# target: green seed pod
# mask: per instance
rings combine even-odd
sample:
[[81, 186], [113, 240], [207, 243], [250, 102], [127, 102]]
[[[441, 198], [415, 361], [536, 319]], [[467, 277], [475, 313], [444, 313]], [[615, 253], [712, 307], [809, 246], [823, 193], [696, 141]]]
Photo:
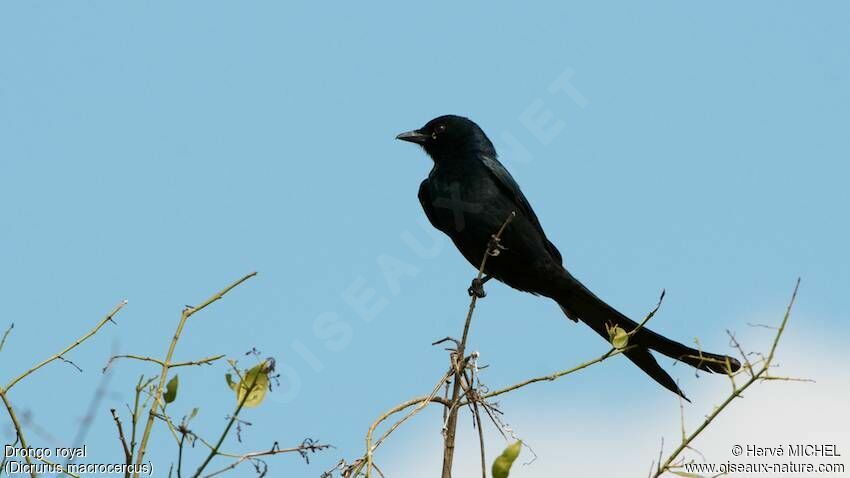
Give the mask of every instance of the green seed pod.
[[519, 455], [521, 450], [522, 445], [522, 441], [517, 441], [505, 448], [501, 455], [494, 460], [492, 467], [492, 478], [507, 478], [513, 463]]

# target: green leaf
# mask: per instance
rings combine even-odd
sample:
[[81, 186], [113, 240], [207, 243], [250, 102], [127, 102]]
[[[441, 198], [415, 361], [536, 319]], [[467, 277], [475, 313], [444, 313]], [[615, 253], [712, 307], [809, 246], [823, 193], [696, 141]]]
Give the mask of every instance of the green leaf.
[[176, 399], [179, 383], [178, 375], [176, 375], [166, 384], [166, 390], [163, 396], [164, 400], [166, 404], [171, 403]]
[[494, 460], [492, 467], [492, 478], [506, 478], [508, 477], [513, 463], [520, 454], [522, 442], [518, 441], [505, 448], [501, 455]]
[[242, 403], [244, 407], [256, 407], [264, 400], [269, 386], [268, 370], [267, 363], [263, 362], [245, 372], [244, 377], [239, 384], [236, 390], [237, 396], [237, 403]]
[[617, 349], [621, 350], [625, 348], [628, 344], [629, 340], [629, 336], [627, 332], [622, 328], [618, 326], [615, 326], [609, 330], [612, 345]]

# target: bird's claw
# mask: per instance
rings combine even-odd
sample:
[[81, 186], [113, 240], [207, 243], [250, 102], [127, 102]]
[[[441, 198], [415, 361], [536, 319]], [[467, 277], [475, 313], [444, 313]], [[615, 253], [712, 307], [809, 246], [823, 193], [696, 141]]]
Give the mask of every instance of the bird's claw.
[[469, 295], [480, 299], [486, 297], [486, 293], [483, 286], [484, 285], [484, 281], [478, 278], [474, 278], [468, 290]]
[[501, 244], [500, 238], [495, 235], [491, 235], [490, 241], [488, 243], [487, 253], [491, 256], [498, 256], [502, 250], [507, 250], [507, 248]]

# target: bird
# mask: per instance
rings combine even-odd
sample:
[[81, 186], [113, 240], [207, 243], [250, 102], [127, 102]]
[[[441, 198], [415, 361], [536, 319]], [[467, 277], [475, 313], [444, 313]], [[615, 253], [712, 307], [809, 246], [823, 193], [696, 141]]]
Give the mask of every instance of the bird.
[[[618, 327], [630, 335], [624, 353], [627, 358], [662, 386], [688, 400], [673, 378], [662, 368], [650, 351], [654, 351], [703, 371], [718, 373], [733, 373], [741, 367], [740, 362], [733, 357], [701, 351], [677, 342], [638, 324], [598, 297], [567, 270], [559, 250], [548, 238], [537, 216], [516, 181], [498, 159], [494, 145], [478, 125], [466, 117], [455, 115], [445, 115], [432, 119], [420, 128], [398, 134], [395, 139], [420, 145], [434, 163], [426, 179], [419, 185], [418, 198], [430, 223], [448, 236], [460, 252], [474, 267], [479, 268], [485, 254], [490, 254], [483, 270], [483, 279], [474, 281], [469, 290], [470, 295], [484, 296], [483, 284], [493, 278], [515, 289], [555, 300], [569, 320], [583, 322], [606, 340], [611, 341], [611, 331]], [[514, 217], [504, 229], [494, 249], [494, 235], [507, 221], [508, 216]]]

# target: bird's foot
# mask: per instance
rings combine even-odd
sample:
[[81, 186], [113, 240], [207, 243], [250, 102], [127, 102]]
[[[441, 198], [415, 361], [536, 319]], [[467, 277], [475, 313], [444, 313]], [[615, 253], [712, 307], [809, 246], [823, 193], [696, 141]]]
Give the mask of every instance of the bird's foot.
[[498, 256], [503, 250], [507, 250], [507, 248], [501, 244], [500, 239], [495, 235], [491, 235], [491, 239], [488, 243], [487, 253], [491, 256]]
[[486, 281], [489, 277], [484, 279], [474, 278], [468, 290], [469, 296], [473, 296], [480, 299], [486, 297], [486, 293], [483, 286]]

